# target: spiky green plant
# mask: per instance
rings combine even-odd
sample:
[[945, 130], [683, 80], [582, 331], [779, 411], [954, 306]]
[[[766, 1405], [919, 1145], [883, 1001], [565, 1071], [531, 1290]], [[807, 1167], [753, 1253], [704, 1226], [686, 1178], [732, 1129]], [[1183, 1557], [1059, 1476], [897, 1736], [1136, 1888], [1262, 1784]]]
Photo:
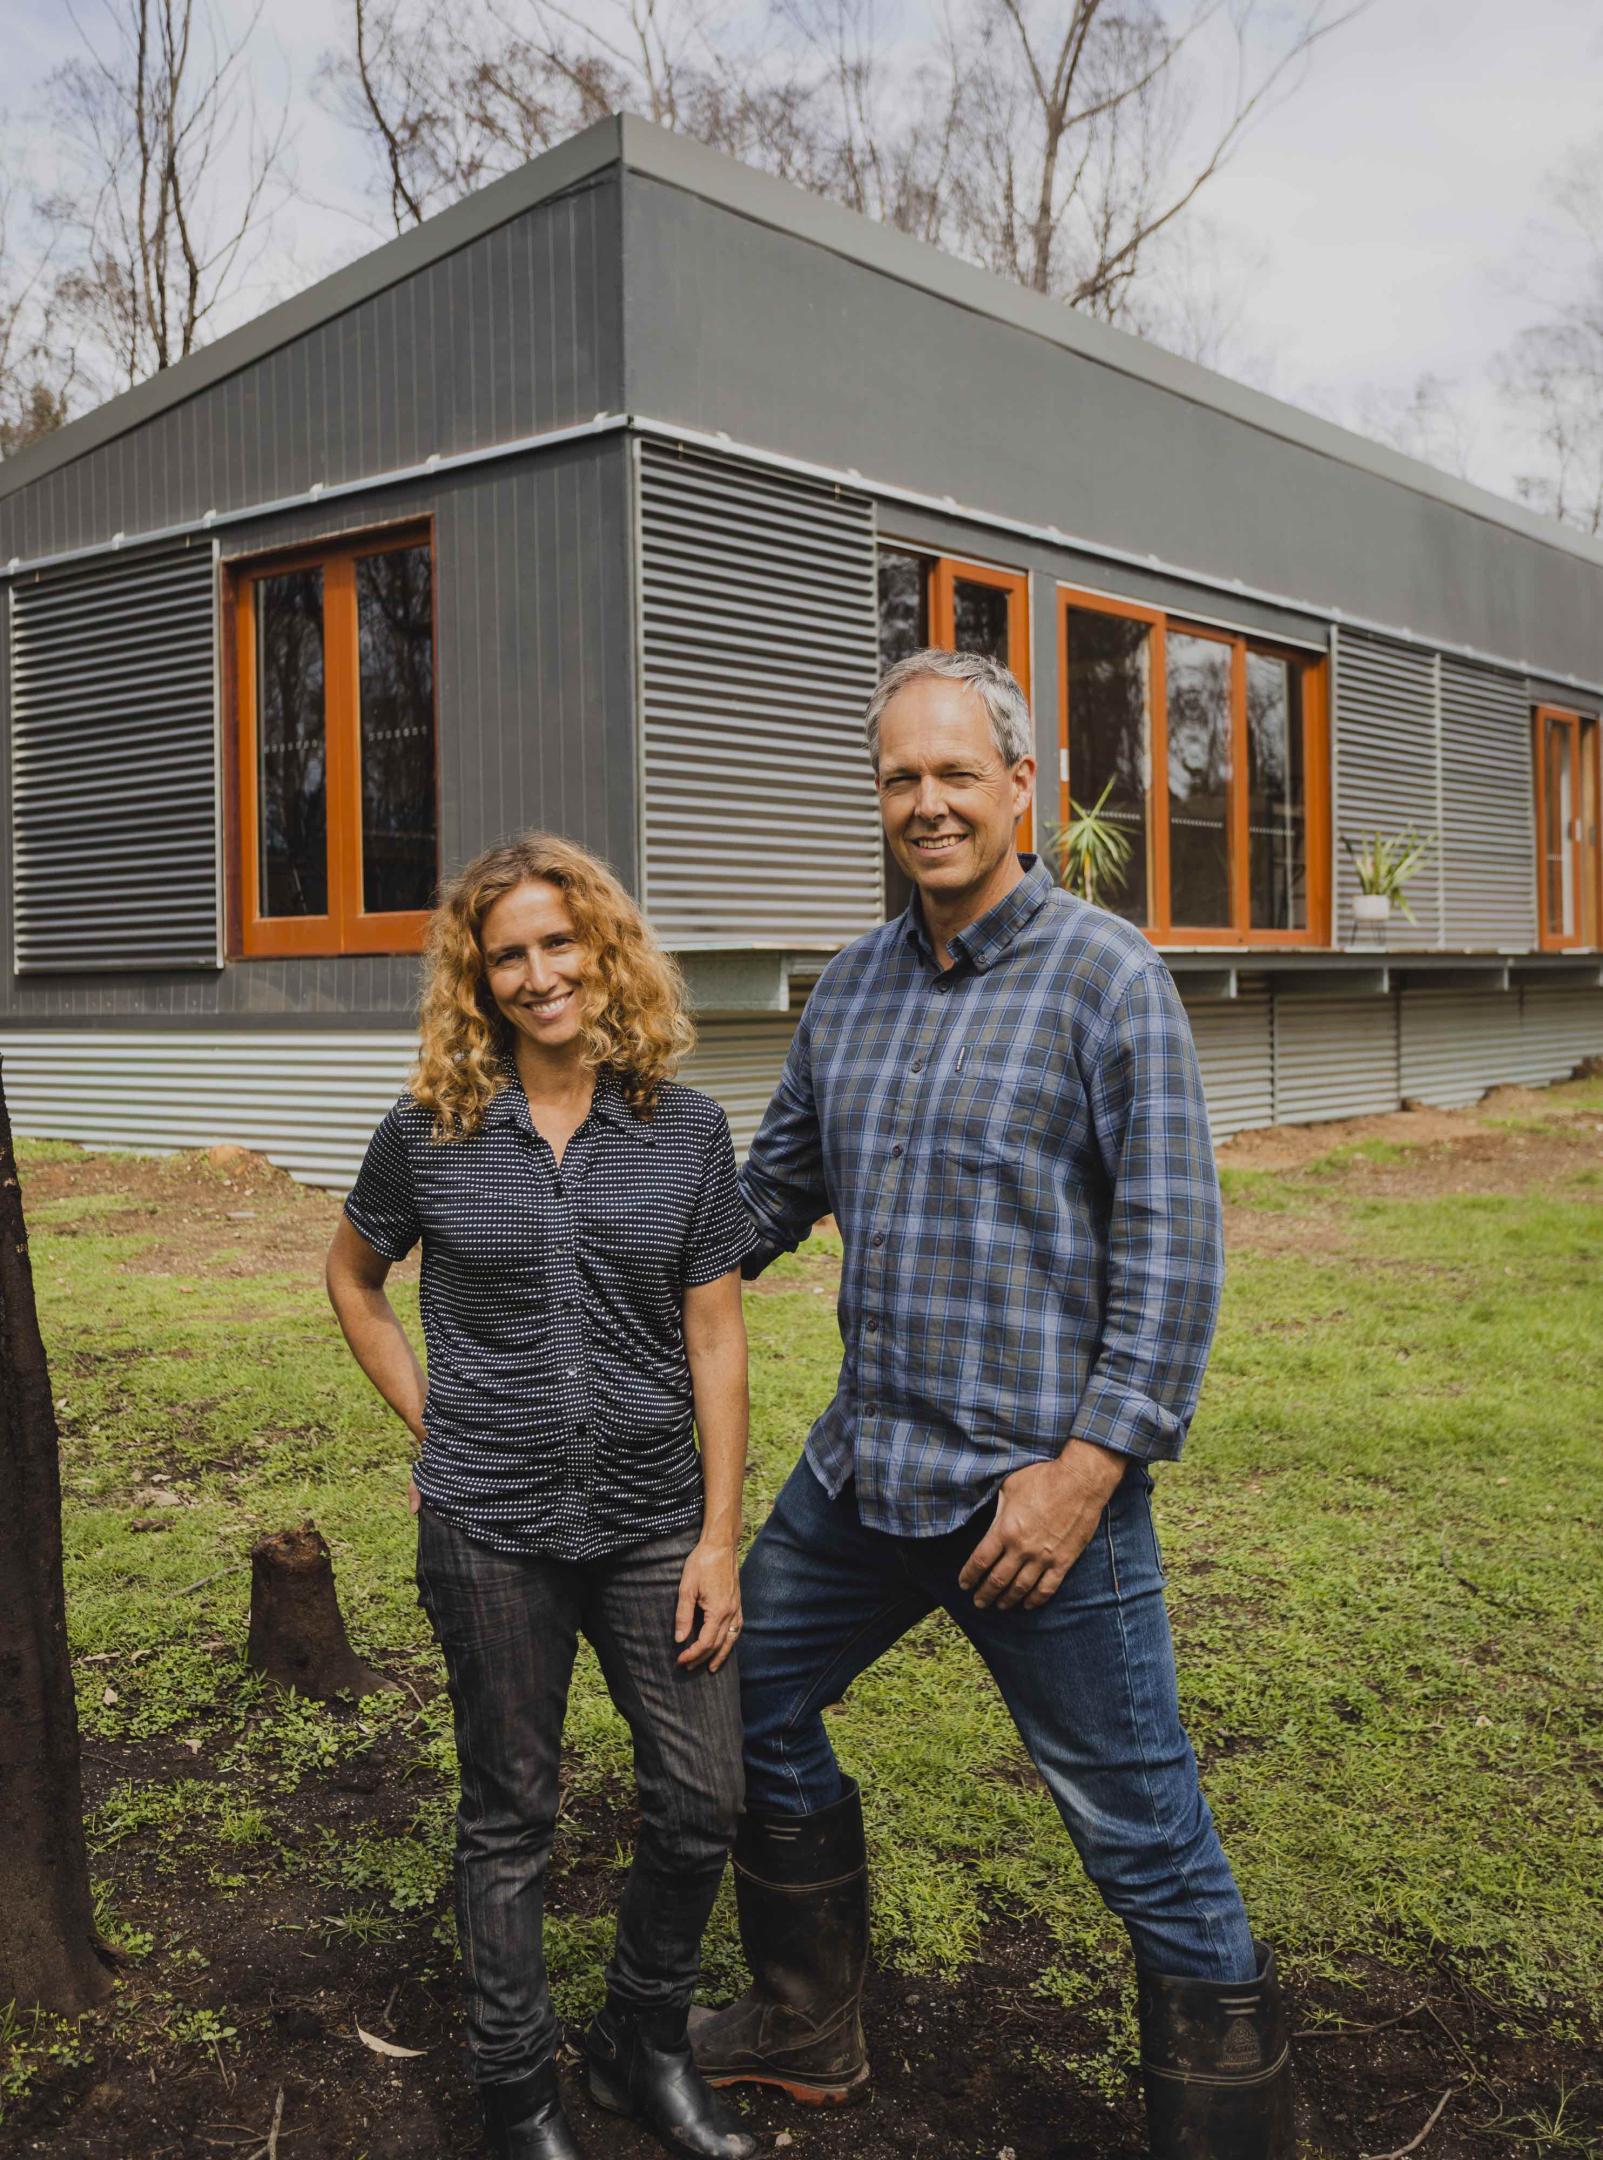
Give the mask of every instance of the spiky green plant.
[[1087, 807], [1070, 798], [1071, 818], [1066, 825], [1051, 828], [1049, 836], [1058, 860], [1060, 881], [1066, 890], [1094, 905], [1099, 903], [1099, 892], [1118, 893], [1123, 885], [1133, 848], [1129, 833], [1103, 813], [1115, 782], [1110, 778], [1093, 806]]
[[1390, 836], [1377, 831], [1355, 844], [1344, 832], [1340, 839], [1353, 862], [1360, 894], [1388, 899], [1411, 924], [1418, 921], [1406, 899], [1406, 886], [1418, 872], [1435, 843], [1435, 835], [1409, 826]]

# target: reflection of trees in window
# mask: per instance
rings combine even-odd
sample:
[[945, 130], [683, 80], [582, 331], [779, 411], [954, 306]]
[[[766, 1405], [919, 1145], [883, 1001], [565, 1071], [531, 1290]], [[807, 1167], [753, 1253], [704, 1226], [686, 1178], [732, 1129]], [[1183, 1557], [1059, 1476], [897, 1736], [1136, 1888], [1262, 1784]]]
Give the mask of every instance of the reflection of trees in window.
[[879, 599], [879, 653], [881, 672], [929, 644], [929, 559], [906, 550], [880, 549], [878, 561]]
[[1231, 649], [1226, 642], [1170, 631], [1166, 646], [1171, 920], [1178, 925], [1202, 927], [1229, 925], [1232, 916], [1229, 879], [1230, 695]]
[[436, 808], [430, 559], [427, 547], [413, 547], [358, 558], [356, 565], [362, 810], [362, 908], [368, 913], [416, 910], [431, 904], [436, 875]]
[[953, 586], [953, 644], [956, 651], [982, 654], [1010, 666], [1008, 592], [1001, 587], [972, 580], [956, 579]]
[[1121, 827], [1131, 841], [1131, 852], [1118, 888], [1098, 886], [1098, 903], [1138, 924], [1147, 921], [1147, 863], [1146, 796], [1148, 763], [1149, 631], [1145, 623], [1093, 610], [1069, 608], [1067, 638], [1067, 703], [1069, 738], [1069, 785], [1073, 802], [1089, 810], [1112, 784], [1101, 814]]
[[269, 917], [323, 916], [328, 912], [326, 743], [321, 570], [313, 568], [262, 579], [256, 589], [259, 744], [258, 783], [262, 912]]
[[1304, 928], [1307, 921], [1301, 669], [1273, 655], [1249, 651], [1246, 657], [1250, 919], [1253, 928], [1285, 930]]

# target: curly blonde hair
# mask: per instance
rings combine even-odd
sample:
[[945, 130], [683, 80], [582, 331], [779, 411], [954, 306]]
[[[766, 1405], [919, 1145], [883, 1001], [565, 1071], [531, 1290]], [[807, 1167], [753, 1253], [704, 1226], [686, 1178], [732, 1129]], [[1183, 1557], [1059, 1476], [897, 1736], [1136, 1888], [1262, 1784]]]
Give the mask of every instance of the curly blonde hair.
[[482, 938], [483, 921], [497, 901], [529, 880], [548, 883], [560, 891], [591, 966], [582, 993], [580, 1027], [583, 1063], [614, 1078], [637, 1117], [649, 1116], [656, 1094], [694, 1044], [680, 973], [672, 959], [661, 950], [635, 903], [606, 864], [582, 848], [555, 835], [533, 832], [481, 853], [446, 887], [429, 923], [420, 1014], [420, 1051], [408, 1086], [415, 1099], [433, 1113], [435, 1137], [445, 1141], [472, 1134], [514, 1070], [512, 1034], [489, 989]]

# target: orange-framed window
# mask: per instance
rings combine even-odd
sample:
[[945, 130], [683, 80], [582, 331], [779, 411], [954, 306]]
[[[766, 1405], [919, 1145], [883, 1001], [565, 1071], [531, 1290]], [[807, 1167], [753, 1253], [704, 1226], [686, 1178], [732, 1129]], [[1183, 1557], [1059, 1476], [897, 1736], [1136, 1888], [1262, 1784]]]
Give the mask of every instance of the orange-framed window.
[[[912, 652], [931, 646], [989, 655], [1006, 665], [1030, 696], [1028, 576], [1023, 572], [930, 553], [888, 542], [879, 551], [880, 660], [882, 671]], [[1017, 826], [1018, 846], [1027, 852], [1033, 845], [1034, 818], [1028, 809]]]
[[1314, 657], [1246, 635], [1169, 616], [1166, 611], [1061, 588], [1059, 621], [1061, 718], [1058, 821], [1065, 827], [1078, 808], [1100, 806], [1131, 843], [1118, 888], [1098, 890], [1098, 902], [1143, 928], [1159, 944], [1315, 945], [1330, 937], [1329, 786], [1323, 664]]
[[1603, 942], [1603, 871], [1600, 867], [1599, 824], [1600, 769], [1599, 725], [1595, 716], [1542, 705], [1534, 717], [1534, 768], [1538, 866], [1539, 940], [1543, 949], [1558, 950], [1593, 947]]
[[250, 956], [417, 951], [439, 877], [432, 546], [429, 532], [412, 529], [232, 567], [237, 711], [239, 950]]

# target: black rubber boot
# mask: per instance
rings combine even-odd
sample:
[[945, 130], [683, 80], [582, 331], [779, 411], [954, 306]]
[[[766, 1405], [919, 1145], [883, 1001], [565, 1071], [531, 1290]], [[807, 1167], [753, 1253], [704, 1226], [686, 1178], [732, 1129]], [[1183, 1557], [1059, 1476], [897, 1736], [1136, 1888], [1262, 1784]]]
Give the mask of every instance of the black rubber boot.
[[549, 2061], [535, 2071], [516, 2081], [479, 2086], [478, 2093], [486, 2134], [486, 2148], [491, 2160], [582, 2160], [581, 2152], [562, 2107], [554, 2061]]
[[1229, 1984], [1144, 1972], [1137, 1975], [1142, 2067], [1152, 2160], [1295, 2160], [1291, 2070], [1287, 2022], [1271, 1949], [1259, 1944], [1260, 1971], [1253, 1981]]
[[859, 1787], [849, 1779], [841, 1800], [807, 1815], [747, 1812], [742, 1821], [734, 1856], [740, 1934], [753, 1981], [747, 1992], [724, 2010], [692, 2010], [690, 2030], [698, 2064], [715, 2086], [749, 2083], [776, 2086], [796, 2100], [817, 2105], [843, 2104], [867, 2088], [869, 2069], [860, 2013], [869, 1935], [866, 1855]]
[[729, 2104], [713, 2091], [694, 2063], [686, 2031], [686, 2011], [682, 2008], [644, 2009], [609, 1999], [585, 2034], [589, 2094], [598, 2106], [641, 2122], [669, 2150], [690, 2160], [753, 2160], [760, 2146], [757, 2137], [745, 2129]]

